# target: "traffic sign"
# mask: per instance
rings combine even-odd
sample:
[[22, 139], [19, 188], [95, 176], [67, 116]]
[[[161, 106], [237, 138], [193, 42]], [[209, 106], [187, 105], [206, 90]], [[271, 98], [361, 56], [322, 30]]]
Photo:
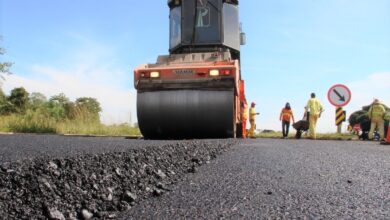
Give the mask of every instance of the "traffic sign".
[[337, 107], [342, 107], [346, 105], [350, 102], [351, 98], [351, 92], [347, 86], [340, 84], [338, 84], [331, 87], [328, 92], [328, 99], [331, 104]]

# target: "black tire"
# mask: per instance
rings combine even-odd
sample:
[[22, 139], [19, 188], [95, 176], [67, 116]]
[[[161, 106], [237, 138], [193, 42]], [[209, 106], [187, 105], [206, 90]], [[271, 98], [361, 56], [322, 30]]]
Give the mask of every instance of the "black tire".
[[236, 134], [234, 111], [234, 93], [233, 89], [223, 90], [169, 90], [137, 91], [137, 115], [140, 130], [145, 139], [181, 139], [204, 138], [234, 138]]
[[236, 123], [237, 129], [236, 128], [237, 133], [236, 131], [236, 137], [238, 138], [242, 138], [243, 137], [242, 133], [243, 135], [242, 127], [242, 123], [238, 123], [237, 125]]

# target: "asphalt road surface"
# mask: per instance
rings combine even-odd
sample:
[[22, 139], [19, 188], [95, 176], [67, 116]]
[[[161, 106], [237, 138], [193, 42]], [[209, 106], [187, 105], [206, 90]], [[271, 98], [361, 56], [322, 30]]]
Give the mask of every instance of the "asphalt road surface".
[[[231, 140], [148, 141], [119, 138], [69, 137], [53, 135], [0, 135], [0, 208], [0, 218], [6, 216], [10, 219], [27, 218], [51, 218], [55, 216], [65, 219], [76, 217], [139, 219], [390, 219], [390, 146], [383, 146], [375, 142], [343, 141], [327, 141], [268, 139], [244, 140], [237, 141]], [[130, 199], [122, 195], [128, 190], [135, 194]], [[68, 158], [64, 160], [56, 158]]]
[[128, 139], [120, 137], [91, 137], [73, 136], [51, 135], [21, 134], [16, 134], [14, 135], [0, 135], [0, 162], [10, 162], [18, 160], [30, 159], [43, 156], [45, 155], [53, 157], [61, 157], [74, 156], [82, 154], [98, 154], [112, 152], [123, 152], [132, 149], [138, 149], [147, 146], [158, 146], [170, 143], [174, 143], [174, 141], [149, 141]]
[[143, 201], [123, 215], [124, 219], [254, 219], [390, 219], [390, 146], [382, 146], [375, 142], [334, 141], [288, 140], [257, 139], [244, 141], [210, 163], [203, 166], [196, 173], [187, 175], [183, 181], [175, 185], [171, 191], [158, 198], [150, 198]]

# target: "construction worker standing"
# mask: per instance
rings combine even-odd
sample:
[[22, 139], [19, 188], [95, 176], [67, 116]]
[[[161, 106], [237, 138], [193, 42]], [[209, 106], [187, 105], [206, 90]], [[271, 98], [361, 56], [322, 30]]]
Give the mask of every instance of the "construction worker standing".
[[282, 121], [282, 128], [283, 138], [286, 139], [287, 139], [289, 132], [290, 122], [292, 118], [293, 123], [295, 123], [294, 117], [291, 108], [290, 104], [287, 102], [285, 106], [281, 111], [280, 116], [280, 121]]
[[311, 93], [311, 97], [308, 102], [305, 108], [305, 113], [306, 115], [309, 111], [309, 134], [312, 139], [316, 139], [316, 126], [318, 118], [320, 118], [321, 114], [324, 110], [322, 105], [318, 99], [316, 97], [315, 93]]
[[381, 139], [384, 139], [384, 117], [386, 113], [386, 111], [384, 107], [379, 101], [378, 99], [375, 99], [368, 111], [368, 116], [371, 121], [371, 124], [369, 134], [369, 139], [373, 139], [373, 134], [376, 129], [378, 130], [379, 134]]
[[243, 138], [246, 138], [247, 134], [246, 123], [247, 125], [248, 115], [248, 107], [247, 102], [245, 99], [244, 102], [242, 104], [242, 132]]
[[251, 127], [250, 128], [248, 135], [248, 137], [253, 138], [254, 138], [254, 132], [256, 128], [255, 120], [255, 116], [260, 114], [256, 112], [255, 111], [255, 105], [256, 105], [253, 101], [251, 104], [251, 107], [249, 111], [249, 119]]

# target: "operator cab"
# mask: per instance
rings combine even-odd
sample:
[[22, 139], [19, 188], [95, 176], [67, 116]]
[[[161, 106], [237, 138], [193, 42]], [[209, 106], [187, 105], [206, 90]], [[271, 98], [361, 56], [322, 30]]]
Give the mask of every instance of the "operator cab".
[[238, 0], [168, 0], [168, 4], [170, 8], [170, 53], [173, 54], [221, 51], [231, 51], [233, 59], [239, 59], [240, 44], [242, 43], [243, 33], [240, 37], [240, 27], [238, 9]]

